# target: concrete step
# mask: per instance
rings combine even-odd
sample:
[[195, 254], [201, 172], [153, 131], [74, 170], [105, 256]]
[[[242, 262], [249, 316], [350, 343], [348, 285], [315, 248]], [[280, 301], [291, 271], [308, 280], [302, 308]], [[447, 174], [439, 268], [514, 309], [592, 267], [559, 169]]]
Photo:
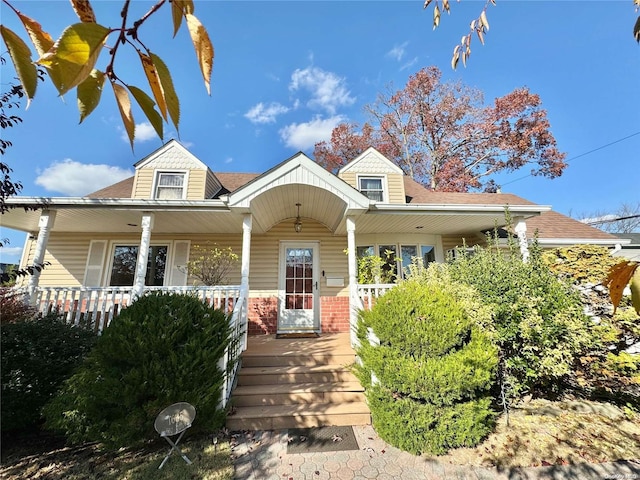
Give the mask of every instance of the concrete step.
[[349, 353], [334, 353], [330, 352], [322, 353], [317, 352], [305, 354], [301, 353], [278, 355], [274, 355], [244, 352], [242, 355], [242, 367], [249, 367], [286, 366], [308, 366], [332, 364], [346, 366], [352, 365], [355, 361], [355, 355], [353, 352]]
[[240, 369], [238, 376], [238, 386], [253, 385], [289, 384], [308, 383], [351, 382], [357, 382], [356, 378], [350, 370], [350, 369], [341, 365], [315, 365], [311, 366], [282, 366], [260, 367], [244, 367]]
[[264, 385], [251, 385], [239, 386], [233, 391], [232, 404], [236, 407], [271, 405], [288, 405], [322, 403], [334, 403], [365, 402], [364, 388], [357, 382], [324, 382], [322, 383], [280, 384]]
[[246, 407], [237, 407], [233, 414], [227, 417], [226, 427], [231, 430], [269, 430], [289, 428], [304, 428], [324, 426], [367, 425], [371, 423], [369, 407], [363, 402], [351, 402], [340, 404], [275, 405]]

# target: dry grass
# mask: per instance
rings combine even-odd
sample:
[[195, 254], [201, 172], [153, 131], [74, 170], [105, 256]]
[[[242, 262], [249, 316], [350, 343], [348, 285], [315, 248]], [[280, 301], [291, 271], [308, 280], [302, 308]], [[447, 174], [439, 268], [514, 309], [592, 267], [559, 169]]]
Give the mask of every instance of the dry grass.
[[636, 459], [640, 458], [640, 418], [630, 419], [620, 409], [609, 404], [581, 401], [570, 401], [552, 402], [544, 400], [535, 400], [520, 406], [511, 412], [508, 427], [504, 416], [499, 419], [496, 430], [481, 444], [474, 448], [458, 449], [437, 459], [454, 464], [468, 464], [482, 466], [496, 466], [500, 468], [579, 463], [596, 463]]
[[209, 438], [187, 440], [179, 445], [182, 451], [194, 462], [189, 466], [174, 452], [161, 471], [157, 469], [169, 449], [169, 445], [155, 444], [151, 447], [137, 450], [129, 449], [116, 452], [101, 452], [96, 444], [89, 444], [76, 447], [63, 447], [32, 455], [21, 456], [19, 452], [10, 453], [4, 458], [0, 470], [0, 478], [11, 480], [33, 479], [38, 480], [90, 480], [97, 479], [114, 480], [189, 479], [196, 478], [206, 480], [232, 480], [234, 471], [231, 461], [229, 444], [225, 441], [214, 446]]

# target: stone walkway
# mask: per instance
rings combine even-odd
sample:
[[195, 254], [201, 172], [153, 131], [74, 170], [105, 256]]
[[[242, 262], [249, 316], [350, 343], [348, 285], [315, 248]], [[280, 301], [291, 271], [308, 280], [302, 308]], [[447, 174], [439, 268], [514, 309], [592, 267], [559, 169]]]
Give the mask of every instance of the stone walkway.
[[247, 432], [237, 434], [233, 448], [235, 471], [235, 479], [240, 480], [324, 480], [328, 479], [353, 480], [373, 479], [386, 480], [529, 480], [640, 480], [640, 460], [602, 464], [586, 464], [500, 470], [494, 468], [450, 465], [409, 454], [390, 446], [380, 439], [371, 426], [353, 426], [360, 450], [320, 453], [287, 454], [287, 430]]

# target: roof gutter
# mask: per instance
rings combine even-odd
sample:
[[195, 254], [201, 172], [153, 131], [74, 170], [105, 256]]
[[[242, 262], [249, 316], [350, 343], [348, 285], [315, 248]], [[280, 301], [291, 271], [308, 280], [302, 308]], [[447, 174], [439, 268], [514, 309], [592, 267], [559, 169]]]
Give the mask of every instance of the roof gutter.
[[550, 205], [519, 205], [497, 204], [391, 204], [373, 204], [368, 213], [393, 214], [458, 214], [481, 213], [487, 214], [504, 213], [507, 209], [511, 214], [533, 216], [552, 210]]
[[167, 200], [145, 199], [98, 199], [78, 197], [13, 197], [5, 200], [5, 204], [14, 208], [41, 209], [101, 209], [155, 211], [224, 211], [228, 213], [229, 209], [225, 203], [218, 199], [200, 200]]

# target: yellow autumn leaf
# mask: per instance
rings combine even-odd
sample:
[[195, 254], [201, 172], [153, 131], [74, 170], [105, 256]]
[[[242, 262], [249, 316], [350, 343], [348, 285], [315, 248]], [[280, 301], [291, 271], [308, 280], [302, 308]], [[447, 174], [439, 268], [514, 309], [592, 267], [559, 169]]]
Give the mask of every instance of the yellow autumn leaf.
[[452, 69], [456, 70], [457, 66], [460, 56], [460, 45], [457, 45], [454, 49], [454, 50], [451, 62]]
[[123, 122], [126, 131], [129, 139], [132, 150], [133, 150], [133, 145], [135, 133], [135, 124], [131, 109], [131, 103], [130, 98], [126, 89], [120, 85], [113, 81], [111, 82], [116, 100]]
[[484, 38], [483, 34], [482, 29], [477, 29], [479, 30], [476, 30], [477, 35], [482, 45], [484, 45]]
[[623, 292], [626, 286], [629, 282], [639, 264], [635, 262], [624, 261], [613, 266], [610, 270], [604, 284], [608, 287], [611, 300], [614, 306], [614, 314], [622, 298]]
[[0, 31], [7, 48], [20, 82], [28, 98], [27, 108], [30, 101], [35, 95], [38, 80], [36, 67], [32, 62], [30, 49], [22, 39], [11, 30], [3, 25], [0, 25]]
[[437, 4], [436, 4], [434, 8], [434, 12], [433, 27], [434, 31], [438, 26], [440, 21], [440, 15], [441, 17], [440, 10]]
[[36, 21], [21, 13], [17, 13], [32, 42], [39, 56], [43, 55], [45, 53], [53, 46], [54, 42], [51, 36], [47, 32], [43, 31], [41, 25]]
[[482, 25], [487, 29], [485, 30], [489, 30], [489, 25], [486, 14], [486, 11], [483, 10], [481, 13], [480, 17], [480, 21]]
[[90, 4], [89, 0], [70, 0], [73, 8], [77, 15], [80, 20], [85, 23], [96, 23], [96, 18], [93, 10]]
[[168, 112], [176, 129], [178, 128], [180, 117], [180, 109], [179, 100], [176, 93], [169, 70], [160, 57], [153, 53], [150, 54], [150, 55], [157, 72], [164, 93], [164, 97], [167, 107]]
[[450, 7], [449, 0], [442, 0], [443, 8], [446, 12], [450, 14]]
[[174, 0], [171, 2], [172, 10], [172, 14], [174, 31], [173, 36], [175, 36], [181, 25], [182, 20], [183, 16], [188, 13], [192, 14], [194, 11], [194, 5], [192, 0]]
[[637, 263], [634, 273], [631, 278], [630, 285], [632, 304], [636, 312], [640, 315], [640, 267]]
[[185, 16], [190, 35], [192, 40], [208, 94], [210, 95], [210, 81], [213, 64], [214, 50], [208, 34], [205, 28], [197, 18], [192, 13], [187, 13]]
[[77, 88], [77, 99], [78, 109], [80, 113], [80, 123], [96, 108], [100, 101], [102, 91], [105, 77], [104, 73], [96, 69], [94, 69], [90, 74]]
[[67, 27], [49, 51], [43, 54], [37, 63], [45, 67], [59, 77], [61, 85], [56, 85], [61, 96], [85, 80], [90, 74], [93, 69], [110, 30], [96, 23], [79, 23]]
[[427, 8], [429, 5], [433, 0], [425, 0], [424, 5], [423, 3], [423, 8]]
[[164, 120], [167, 121], [167, 107], [163, 89], [155, 66], [151, 57], [139, 51], [139, 54], [142, 65], [153, 95]]
[[143, 111], [149, 121], [154, 128], [158, 136], [163, 140], [163, 120], [159, 113], [155, 109], [155, 103], [144, 91], [134, 86], [127, 86], [127, 87]]

